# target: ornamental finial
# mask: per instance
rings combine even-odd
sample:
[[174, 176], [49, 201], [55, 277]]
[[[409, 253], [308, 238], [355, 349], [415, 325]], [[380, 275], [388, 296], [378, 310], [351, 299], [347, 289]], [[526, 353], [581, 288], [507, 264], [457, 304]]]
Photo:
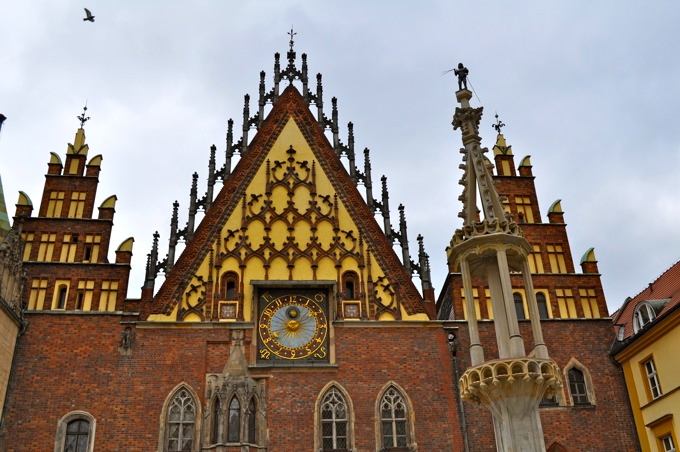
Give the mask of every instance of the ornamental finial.
[[87, 117], [85, 116], [87, 109], [87, 103], [84, 107], [83, 113], [79, 116], [76, 118], [80, 120], [80, 128], [83, 128], [84, 124], [91, 118], [88, 116]]
[[291, 26], [291, 29], [289, 33], [288, 33], [290, 37], [289, 43], [290, 47], [290, 51], [293, 51], [294, 43], [294, 36], [298, 34], [293, 30], [293, 26]]
[[498, 114], [496, 112], [495, 116], [496, 120], [496, 123], [491, 126], [496, 130], [499, 135], [502, 133], [502, 127], [504, 127], [506, 125], [500, 121], [499, 118]]

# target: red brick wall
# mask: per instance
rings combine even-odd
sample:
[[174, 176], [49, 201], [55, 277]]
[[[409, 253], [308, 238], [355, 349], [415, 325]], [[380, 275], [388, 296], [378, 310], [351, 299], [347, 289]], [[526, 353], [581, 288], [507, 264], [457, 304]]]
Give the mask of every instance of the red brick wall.
[[[157, 447], [160, 413], [168, 393], [183, 380], [203, 398], [206, 373], [221, 372], [227, 360], [229, 331], [225, 328], [135, 328], [131, 356], [123, 356], [118, 350], [123, 329], [119, 317], [106, 315], [28, 314], [29, 328], [20, 339], [4, 427], [0, 439], [0, 451], [52, 450], [54, 443], [57, 421], [72, 410], [85, 410], [96, 418], [96, 450], [154, 451]], [[415, 416], [415, 437], [421, 451], [462, 450], [462, 439], [458, 423], [457, 400], [454, 396], [452, 359], [447, 347], [447, 334], [441, 327], [359, 327], [338, 325], [335, 329], [337, 368], [303, 370], [269, 369], [253, 369], [253, 376], [272, 375], [267, 380], [268, 425], [271, 451], [313, 450], [314, 405], [320, 391], [331, 379], [339, 382], [351, 397], [355, 411], [356, 444], [359, 450], [375, 449], [374, 409], [377, 395], [386, 383], [393, 380], [404, 389], [413, 405]]]

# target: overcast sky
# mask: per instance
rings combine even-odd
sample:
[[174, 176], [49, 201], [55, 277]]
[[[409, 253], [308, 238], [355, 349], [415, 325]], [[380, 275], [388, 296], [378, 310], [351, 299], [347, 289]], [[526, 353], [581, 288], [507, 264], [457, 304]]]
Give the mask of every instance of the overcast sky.
[[[291, 24], [296, 29], [295, 50], [307, 54], [311, 80], [322, 72], [325, 101], [338, 97], [342, 139], [346, 142], [347, 122], [354, 122], [357, 152], [370, 147], [374, 181], [387, 175], [394, 229], [398, 229], [398, 203], [405, 204], [412, 255], [417, 254], [416, 236], [423, 233], [437, 295], [446, 274], [445, 247], [458, 226], [461, 133], [452, 131], [456, 84], [453, 74], [439, 75], [462, 61], [469, 68], [475, 106], [484, 105], [485, 114], [480, 127], [484, 146], [494, 146], [494, 112], [507, 125], [503, 131], [518, 161], [531, 154], [543, 221], [552, 202], [561, 198], [575, 265], [587, 249], [594, 246], [610, 311], [638, 292], [680, 258], [678, 177], [680, 172], [680, 128], [676, 123], [680, 104], [679, 1], [583, 1], [283, 1], [44, 1], [0, 2], [0, 112], [8, 117], [0, 135], [0, 168], [9, 214], [13, 216], [19, 189], [30, 195], [37, 215], [50, 151], [64, 157], [86, 101], [91, 119], [85, 126], [90, 156], [104, 155], [96, 206], [113, 193], [118, 196], [110, 259], [116, 259], [113, 250], [130, 235], [135, 237], [129, 297], [139, 297], [153, 231], [160, 231], [161, 257], [165, 255], [173, 200], [180, 201], [180, 225], [185, 223], [192, 172], [199, 172], [199, 195], [204, 194], [210, 144], [218, 145], [218, 168], [222, 163], [227, 119], [235, 118], [235, 129], [240, 131], [244, 93], [252, 94], [251, 112], [255, 113], [260, 70], [267, 71], [267, 90], [271, 87], [275, 51], [285, 56]], [[95, 15], [95, 23], [82, 21], [85, 6]]]

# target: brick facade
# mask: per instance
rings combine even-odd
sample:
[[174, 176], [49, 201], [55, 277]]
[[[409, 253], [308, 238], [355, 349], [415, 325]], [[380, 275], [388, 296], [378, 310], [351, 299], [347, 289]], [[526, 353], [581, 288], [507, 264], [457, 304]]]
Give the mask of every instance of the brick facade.
[[[327, 142], [323, 127], [338, 128], [323, 114], [320, 99], [316, 98], [320, 119], [310, 114], [312, 92], [283, 91], [284, 102], [276, 105], [279, 81], [307, 76], [288, 69], [276, 75], [277, 85], [270, 96], [275, 105], [268, 118], [259, 117], [258, 133], [247, 150], [248, 136], [234, 146], [230, 121], [227, 152], [244, 150], [238, 166], [217, 171], [211, 161], [212, 179], [227, 178], [214, 204], [208, 195], [201, 201], [192, 187], [193, 215], [200, 200], [207, 211], [199, 228], [178, 230], [175, 216], [172, 237], [182, 236], [188, 243], [178, 262], [158, 262], [158, 235], [154, 239], [141, 299], [126, 299], [132, 243], [117, 248], [115, 262], [108, 262], [115, 198], [107, 198], [94, 218], [100, 156], [88, 159], [82, 123], [63, 165], [55, 153], [50, 161], [41, 204], [36, 216], [28, 200], [17, 206], [15, 220], [29, 246], [24, 263], [28, 278], [24, 293], [29, 328], [20, 336], [0, 434], [0, 451], [62, 450], [55, 443], [59, 422], [71, 412], [86, 412], [96, 423], [94, 450], [129, 451], [167, 450], [161, 438], [171, 430], [167, 408], [177, 388], [196, 398], [193, 451], [310, 451], [319, 446], [318, 400], [329, 383], [335, 382], [350, 399], [354, 451], [380, 450], [381, 410], [377, 407], [382, 392], [392, 383], [405, 399], [408, 446], [389, 450], [449, 451], [460, 450], [485, 451], [496, 449], [490, 412], [460, 401], [458, 378], [470, 365], [468, 327], [464, 319], [460, 276], [453, 267], [437, 303], [439, 321], [432, 320], [433, 289], [424, 284], [421, 297], [393, 249], [394, 236], [386, 238], [372, 215], [382, 205], [370, 197], [366, 205], [357, 189], [358, 169], [346, 172], [337, 156], [350, 153], [347, 146]], [[239, 317], [219, 320], [207, 314], [215, 285], [220, 282], [212, 251], [221, 249], [230, 196], [240, 189], [244, 194], [229, 207], [243, 210], [262, 196], [244, 192], [256, 172], [254, 153], [270, 174], [269, 147], [290, 121], [307, 142], [290, 144], [290, 155], [309, 147], [312, 175], [327, 169], [328, 185], [335, 191], [318, 202], [330, 205], [341, 198], [358, 231], [344, 233], [358, 242], [361, 253], [344, 248], [332, 251], [338, 280], [325, 280], [329, 357], [326, 361], [265, 362], [259, 354], [264, 350], [258, 340], [258, 301], [242, 295], [268, 276], [245, 278], [246, 258], [239, 266]], [[567, 380], [556, 405], [540, 409], [547, 447], [558, 443], [568, 450], [636, 450], [636, 440], [620, 371], [607, 357], [613, 335], [595, 261], [586, 262], [587, 273], [576, 274], [561, 209], [555, 208], [542, 223], [530, 165], [526, 160], [517, 169], [511, 154], [497, 155], [499, 191], [508, 196], [508, 208], [519, 219], [528, 241], [541, 247], [536, 256], [545, 270], [534, 275], [535, 289], [545, 292], [552, 316], [542, 324], [547, 346], [561, 370], [577, 362], [592, 380], [591, 404], [576, 407], [570, 400]], [[213, 415], [223, 407], [216, 393], [241, 394], [251, 382], [258, 399], [257, 441], [239, 445], [212, 443]], [[349, 292], [342, 278], [342, 252], [358, 261], [356, 277], [367, 268], [365, 286], [350, 299], [361, 304], [364, 314], [355, 320], [343, 320], [340, 313], [343, 293]], [[481, 340], [488, 358], [497, 353], [495, 333], [485, 301], [485, 287], [478, 281]], [[293, 288], [311, 284], [309, 278], [294, 279], [290, 261], [290, 280], [265, 281]], [[181, 322], [180, 308], [192, 295], [194, 299], [192, 321]], [[154, 293], [153, 282], [162, 264], [169, 274], [160, 291]], [[337, 221], [318, 242], [339, 242]], [[429, 278], [427, 258], [423, 251], [418, 264], [422, 281]], [[532, 347], [528, 321], [520, 321], [527, 349]], [[230, 234], [248, 234], [245, 218]], [[196, 277], [203, 258], [207, 259], [205, 279]], [[116, 282], [115, 300], [101, 302]], [[221, 377], [220, 388], [209, 386], [214, 375]], [[457, 339], [457, 353], [451, 353], [451, 334]], [[52, 244], [50, 258], [44, 245], [43, 236]], [[99, 237], [96, 258], [91, 238]], [[295, 51], [288, 52], [289, 65], [294, 65]], [[513, 286], [521, 288], [519, 276], [513, 276]], [[378, 308], [390, 312], [383, 318], [376, 314]], [[397, 235], [405, 241], [405, 223]], [[246, 106], [243, 116], [253, 125]], [[231, 366], [240, 357], [244, 367]], [[59, 285], [69, 288], [62, 297]], [[217, 246], [208, 240], [217, 235]], [[354, 282], [364, 285], [363, 275]], [[93, 282], [83, 290], [80, 283]]]
[[[57, 421], [67, 413], [76, 410], [88, 411], [97, 421], [95, 441], [98, 450], [157, 450], [162, 404], [173, 388], [184, 381], [200, 395], [202, 409], [206, 410], [205, 379], [206, 373], [221, 372], [228, 358], [230, 346], [228, 324], [209, 327], [176, 328], [141, 323], [133, 330], [130, 354], [120, 352], [123, 319], [119, 316], [103, 314], [57, 314], [34, 313], [28, 315], [29, 327], [19, 344], [15, 371], [1, 444], [5, 451], [46, 450], [53, 446]], [[335, 328], [336, 366], [314, 369], [251, 369], [252, 377], [265, 379], [268, 410], [269, 451], [313, 450], [314, 410], [319, 391], [330, 381], [338, 382], [350, 395], [354, 409], [357, 450], [375, 450], [375, 404], [381, 388], [392, 380], [404, 389], [413, 406], [415, 419], [415, 439], [421, 451], [462, 449], [461, 431], [450, 426], [457, 424], [457, 396], [452, 389], [453, 366], [445, 331], [438, 325], [404, 325], [364, 327], [340, 322]], [[251, 346], [245, 341], [246, 356]]]

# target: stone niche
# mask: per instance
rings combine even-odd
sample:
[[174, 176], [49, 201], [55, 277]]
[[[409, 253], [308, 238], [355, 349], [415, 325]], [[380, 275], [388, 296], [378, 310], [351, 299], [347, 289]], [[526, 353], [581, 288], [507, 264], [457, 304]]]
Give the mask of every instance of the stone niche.
[[265, 394], [265, 379], [253, 379], [249, 374], [248, 365], [243, 350], [243, 330], [232, 330], [232, 345], [229, 357], [222, 373], [206, 374], [205, 406], [203, 420], [202, 451], [227, 452], [237, 451], [241, 452], [266, 450], [267, 436], [267, 408]]

